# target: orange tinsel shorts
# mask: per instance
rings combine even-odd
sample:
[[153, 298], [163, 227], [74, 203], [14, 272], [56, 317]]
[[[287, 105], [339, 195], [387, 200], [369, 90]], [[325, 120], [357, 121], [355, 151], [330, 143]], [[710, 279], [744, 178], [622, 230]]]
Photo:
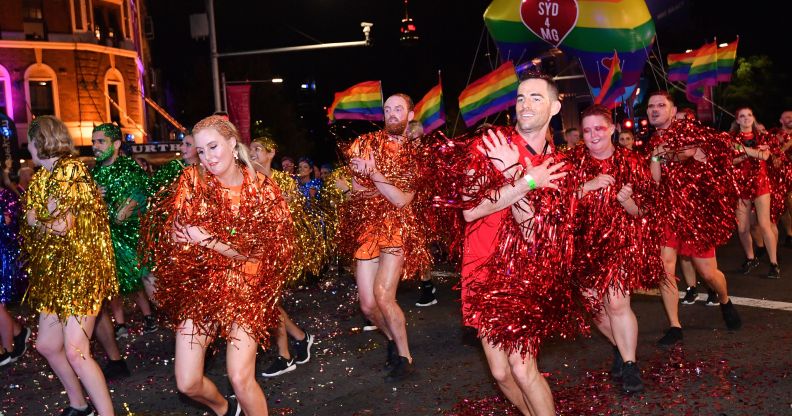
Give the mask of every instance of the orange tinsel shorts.
[[398, 251], [403, 247], [402, 232], [400, 227], [391, 227], [393, 221], [388, 218], [382, 224], [372, 225], [367, 228], [358, 239], [359, 246], [354, 255], [355, 260], [371, 260], [379, 257], [381, 252]]

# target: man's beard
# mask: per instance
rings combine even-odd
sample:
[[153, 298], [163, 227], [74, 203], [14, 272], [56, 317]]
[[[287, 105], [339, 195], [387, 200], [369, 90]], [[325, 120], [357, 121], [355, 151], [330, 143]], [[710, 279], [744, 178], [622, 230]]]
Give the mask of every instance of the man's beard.
[[407, 120], [402, 120], [404, 121], [400, 121], [394, 122], [386, 121], [385, 126], [385, 131], [390, 135], [403, 135], [406, 129], [407, 125]]
[[114, 149], [112, 143], [107, 149], [95, 157], [98, 162], [102, 162], [113, 156], [114, 152]]

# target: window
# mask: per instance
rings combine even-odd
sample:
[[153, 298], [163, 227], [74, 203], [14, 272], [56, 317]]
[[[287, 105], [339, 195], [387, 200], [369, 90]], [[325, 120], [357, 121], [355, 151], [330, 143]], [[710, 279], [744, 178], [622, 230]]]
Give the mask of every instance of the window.
[[6, 114], [9, 118], [13, 119], [14, 117], [12, 105], [11, 88], [11, 80], [9, 72], [0, 64], [0, 112]]
[[43, 17], [43, 0], [23, 0], [22, 6], [23, 16], [23, 28], [26, 39], [35, 40], [44, 39], [46, 35], [45, 25]]
[[55, 113], [54, 100], [52, 81], [29, 81], [28, 86], [30, 94], [30, 110], [33, 116], [52, 115]]
[[53, 115], [59, 118], [58, 84], [56, 75], [52, 68], [45, 64], [33, 64], [26, 70], [24, 75], [25, 95], [27, 103], [28, 116], [28, 120], [40, 115]]
[[122, 126], [126, 123], [126, 101], [124, 85], [124, 80], [121, 72], [114, 68], [109, 68], [105, 75], [106, 115], [105, 121], [110, 122], [115, 122]]

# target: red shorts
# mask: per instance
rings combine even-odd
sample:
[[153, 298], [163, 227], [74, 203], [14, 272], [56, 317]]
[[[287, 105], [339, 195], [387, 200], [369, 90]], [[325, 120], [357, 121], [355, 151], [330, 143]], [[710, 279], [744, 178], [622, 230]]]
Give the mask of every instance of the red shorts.
[[696, 251], [694, 247], [679, 241], [677, 235], [669, 228], [664, 229], [664, 241], [661, 246], [669, 247], [675, 249], [679, 255], [700, 258], [711, 258], [715, 257], [715, 246], [702, 251]]

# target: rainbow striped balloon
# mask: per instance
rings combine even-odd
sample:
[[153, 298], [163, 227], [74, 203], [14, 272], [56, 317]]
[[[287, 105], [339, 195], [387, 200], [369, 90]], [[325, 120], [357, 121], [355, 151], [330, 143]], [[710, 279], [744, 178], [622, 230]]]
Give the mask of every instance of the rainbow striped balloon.
[[[655, 36], [655, 25], [644, 0], [493, 0], [484, 14], [485, 24], [498, 46], [502, 57], [518, 63], [529, 60], [553, 46], [580, 60], [589, 85], [593, 88], [599, 88], [606, 79], [613, 54], [617, 52], [620, 58], [624, 85], [634, 85], [639, 79]], [[570, 16], [557, 23], [551, 19], [566, 15]], [[557, 24], [563, 27], [552, 27]]]

